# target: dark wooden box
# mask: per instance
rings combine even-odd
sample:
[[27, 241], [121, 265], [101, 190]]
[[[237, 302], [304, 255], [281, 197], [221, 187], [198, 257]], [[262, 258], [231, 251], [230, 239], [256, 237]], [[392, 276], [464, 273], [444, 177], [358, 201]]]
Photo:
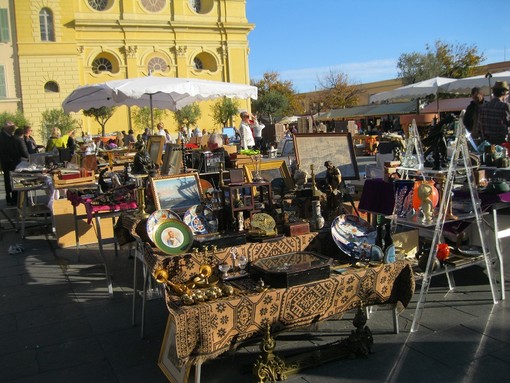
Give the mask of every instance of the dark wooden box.
[[284, 224], [284, 231], [285, 235], [290, 236], [296, 236], [304, 234], [310, 233], [310, 227], [308, 222], [298, 222], [294, 223]]
[[218, 249], [242, 245], [247, 243], [246, 234], [244, 233], [215, 233], [217, 234], [212, 234], [196, 235], [194, 238], [194, 242], [192, 246], [202, 248], [206, 246], [212, 247], [210, 246], [216, 245]]
[[278, 288], [285, 288], [329, 278], [330, 272], [331, 258], [312, 252], [293, 252], [257, 260], [251, 264], [249, 270], [251, 276], [257, 280], [261, 278], [267, 286]]

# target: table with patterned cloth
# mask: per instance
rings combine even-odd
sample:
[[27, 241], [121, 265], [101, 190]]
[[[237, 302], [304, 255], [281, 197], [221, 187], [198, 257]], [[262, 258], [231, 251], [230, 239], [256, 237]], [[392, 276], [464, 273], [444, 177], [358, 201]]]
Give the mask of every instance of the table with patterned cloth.
[[[366, 305], [401, 302], [406, 308], [414, 292], [414, 281], [411, 268], [404, 260], [394, 263], [365, 268], [353, 268], [342, 274], [332, 273], [329, 278], [287, 288], [269, 288], [261, 293], [255, 290], [255, 282], [248, 278], [232, 281], [234, 288], [234, 295], [189, 306], [183, 305], [178, 297], [169, 294], [165, 297], [171, 320], [176, 326], [175, 345], [178, 359], [188, 365], [201, 363], [235, 347], [241, 342], [255, 336], [263, 334], [268, 324], [273, 332], [303, 326], [334, 317], [339, 318], [342, 313], [357, 308], [362, 304]], [[250, 262], [263, 258], [299, 251], [317, 251], [324, 250], [324, 233], [312, 233], [293, 237], [284, 237], [278, 241], [265, 243], [248, 243], [237, 247], [237, 254], [246, 256]], [[159, 269], [167, 270], [170, 279], [174, 282], [182, 283], [197, 275], [200, 265], [203, 260], [203, 252], [173, 257], [166, 256], [146, 243], [145, 248], [145, 261], [152, 273]], [[230, 260], [230, 247], [209, 253], [215, 264]]]
[[401, 302], [406, 307], [414, 291], [414, 281], [411, 268], [404, 260], [395, 263], [360, 269], [356, 269], [341, 275], [336, 274], [327, 279], [287, 288], [267, 289], [264, 293], [236, 288], [233, 296], [191, 306], [182, 306], [167, 296], [167, 304], [171, 317], [176, 327], [176, 337], [175, 342], [178, 359], [188, 363], [201, 363], [235, 347], [238, 343], [257, 335], [262, 335], [268, 323], [272, 332], [299, 327], [340, 315], [345, 312], [357, 308], [362, 304], [367, 305]]

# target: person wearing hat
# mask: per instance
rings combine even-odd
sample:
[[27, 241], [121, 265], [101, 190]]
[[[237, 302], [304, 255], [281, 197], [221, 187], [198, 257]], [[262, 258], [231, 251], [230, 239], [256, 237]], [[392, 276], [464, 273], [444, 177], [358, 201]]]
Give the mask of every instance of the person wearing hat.
[[510, 106], [506, 101], [509, 91], [509, 87], [507, 81], [497, 81], [492, 88], [493, 96], [492, 100], [482, 106], [479, 111], [478, 123], [482, 138], [491, 144], [500, 145], [506, 141], [510, 124]]
[[477, 87], [473, 87], [471, 91], [472, 100], [466, 109], [463, 119], [464, 126], [466, 127], [467, 131], [471, 133], [471, 136], [475, 139], [480, 137], [480, 133], [478, 127], [478, 116], [480, 107], [485, 103], [484, 96], [483, 92]]

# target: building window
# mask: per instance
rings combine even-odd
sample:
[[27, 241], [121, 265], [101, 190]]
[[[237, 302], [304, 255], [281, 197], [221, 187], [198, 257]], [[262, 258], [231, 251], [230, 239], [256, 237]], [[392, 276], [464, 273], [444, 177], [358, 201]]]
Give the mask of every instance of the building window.
[[59, 87], [57, 83], [53, 81], [49, 81], [44, 85], [44, 89], [46, 93], [58, 93], [59, 91]]
[[190, 5], [193, 10], [197, 13], [200, 13], [201, 11], [201, 0], [190, 0]]
[[7, 91], [5, 73], [5, 67], [4, 65], [0, 65], [0, 99], [6, 98], [7, 96]]
[[201, 60], [197, 57], [195, 57], [194, 60], [194, 69], [199, 70], [205, 69], [204, 68], [204, 66]]
[[8, 10], [4, 8], [0, 8], [0, 42], [10, 42], [9, 18]]
[[164, 59], [159, 57], [153, 57], [148, 63], [148, 69], [150, 73], [158, 71], [161, 72], [166, 72], [170, 69], [168, 65]]
[[106, 58], [102, 57], [95, 59], [92, 64], [92, 69], [95, 74], [99, 74], [103, 72], [112, 72], [113, 70], [113, 66], [111, 62], [111, 61]]
[[142, 4], [146, 10], [150, 11], [151, 12], [158, 12], [162, 10], [165, 6], [166, 4], [166, 0], [141, 0]]
[[53, 14], [51, 10], [47, 8], [42, 8], [40, 12], [39, 11], [40, 31], [41, 41], [55, 41], [54, 25], [53, 18]]
[[95, 10], [98, 11], [103, 11], [107, 9], [109, 5], [109, 0], [88, 0], [89, 5]]

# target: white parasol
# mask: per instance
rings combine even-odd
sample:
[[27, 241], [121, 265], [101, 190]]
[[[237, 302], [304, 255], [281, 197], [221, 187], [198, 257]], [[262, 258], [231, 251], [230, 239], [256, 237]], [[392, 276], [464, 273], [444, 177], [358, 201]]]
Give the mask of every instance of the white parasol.
[[486, 73], [488, 74], [459, 79], [447, 84], [445, 87], [445, 91], [452, 93], [459, 93], [470, 94], [472, 87], [478, 87], [482, 89], [486, 94], [490, 94], [490, 89], [496, 81], [505, 81], [510, 82], [510, 71], [503, 71], [505, 72], [493, 73]]
[[128, 106], [151, 107], [151, 122], [153, 126], [153, 118], [152, 111], [154, 107], [161, 109], [178, 110], [185, 106], [194, 102], [222, 97], [239, 98], [243, 99], [248, 98], [257, 99], [257, 87], [249, 85], [198, 79], [161, 77], [155, 76], [148, 76], [131, 79], [114, 80], [98, 84], [81, 86], [74, 90], [62, 103], [65, 113], [105, 106], [110, 107], [124, 105]]

